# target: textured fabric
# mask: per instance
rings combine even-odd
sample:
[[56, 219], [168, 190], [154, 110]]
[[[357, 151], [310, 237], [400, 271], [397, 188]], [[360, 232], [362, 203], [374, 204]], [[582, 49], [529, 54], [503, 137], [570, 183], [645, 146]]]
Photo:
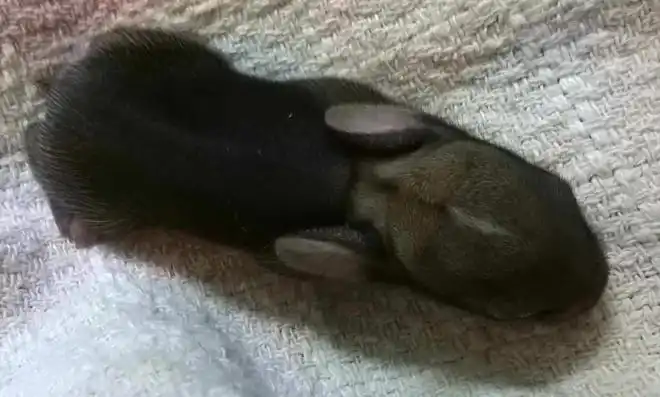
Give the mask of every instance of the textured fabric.
[[[442, 396], [660, 396], [659, 220], [660, 216], [660, 1], [590, 0], [253, 0], [158, 0], [3, 0], [0, 4], [0, 386], [1, 396]], [[144, 241], [139, 255], [122, 255], [102, 249], [77, 250], [59, 237], [43, 196], [27, 168], [20, 146], [20, 131], [40, 107], [31, 79], [51, 63], [72, 57], [86, 37], [118, 22], [184, 27], [206, 35], [214, 45], [232, 54], [240, 68], [252, 73], [276, 77], [338, 75], [360, 79], [435, 114], [441, 115], [564, 175], [571, 182], [592, 224], [604, 238], [612, 268], [610, 285], [602, 303], [591, 315], [556, 326], [495, 324], [437, 304], [404, 289], [376, 286], [312, 285], [269, 274], [238, 253], [174, 236]]]

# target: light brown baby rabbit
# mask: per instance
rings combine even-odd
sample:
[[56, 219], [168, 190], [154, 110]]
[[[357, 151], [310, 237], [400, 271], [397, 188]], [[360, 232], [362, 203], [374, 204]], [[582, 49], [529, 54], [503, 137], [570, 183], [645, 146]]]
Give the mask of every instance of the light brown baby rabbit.
[[507, 150], [463, 134], [440, 120], [398, 105], [346, 104], [330, 108], [326, 113], [326, 122], [349, 146], [372, 153], [382, 150], [403, 150], [400, 154], [363, 160], [357, 163], [349, 219], [357, 225], [373, 225], [380, 239], [369, 235], [366, 228], [348, 226], [306, 231], [279, 238], [275, 245], [278, 258], [290, 267], [309, 274], [351, 280], [381, 280], [414, 285], [440, 299], [470, 311], [498, 319], [510, 319], [534, 316], [565, 317], [590, 309], [601, 297], [608, 280], [608, 265], [599, 241], [588, 225], [568, 184], [559, 176], [533, 165]]

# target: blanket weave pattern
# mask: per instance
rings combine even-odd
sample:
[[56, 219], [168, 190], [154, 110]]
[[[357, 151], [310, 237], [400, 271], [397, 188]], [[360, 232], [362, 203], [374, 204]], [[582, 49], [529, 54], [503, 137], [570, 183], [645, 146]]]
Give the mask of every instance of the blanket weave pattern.
[[[660, 1], [654, 0], [71, 0], [1, 0], [0, 5], [0, 396], [258, 396], [394, 396], [660, 396]], [[79, 251], [59, 236], [43, 195], [27, 167], [20, 132], [42, 107], [32, 79], [51, 66], [74, 58], [90, 36], [119, 24], [183, 28], [203, 35], [211, 45], [227, 53], [242, 71], [270, 77], [341, 76], [361, 80], [432, 114], [436, 114], [564, 176], [570, 182], [591, 223], [603, 239], [612, 268], [610, 282], [602, 303], [590, 314], [559, 325], [495, 323], [439, 304], [403, 288], [374, 285], [313, 284], [272, 274], [240, 252], [165, 233], [139, 243], [148, 254], [127, 257], [100, 247]]]

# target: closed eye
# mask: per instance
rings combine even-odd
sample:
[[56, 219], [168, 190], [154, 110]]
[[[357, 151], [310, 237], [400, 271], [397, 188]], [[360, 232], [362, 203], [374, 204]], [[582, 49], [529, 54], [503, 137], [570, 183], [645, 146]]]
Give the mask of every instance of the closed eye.
[[400, 188], [395, 182], [391, 180], [379, 179], [376, 183], [377, 188], [382, 191], [386, 193], [394, 193], [399, 192]]

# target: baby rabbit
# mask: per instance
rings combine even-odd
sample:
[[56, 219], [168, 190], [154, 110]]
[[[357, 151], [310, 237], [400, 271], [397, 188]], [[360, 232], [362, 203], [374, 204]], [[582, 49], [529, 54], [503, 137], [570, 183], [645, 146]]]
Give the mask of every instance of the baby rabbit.
[[417, 143], [417, 149], [382, 158], [365, 158], [357, 163], [351, 198], [350, 221], [373, 225], [382, 240], [382, 244], [350, 227], [309, 230], [278, 238], [275, 245], [277, 254], [283, 262], [296, 269], [321, 275], [356, 280], [386, 279], [412, 285], [458, 307], [498, 319], [508, 319], [528, 317], [568, 317], [591, 308], [598, 302], [607, 284], [609, 270], [600, 242], [587, 223], [568, 183], [558, 176], [531, 164], [507, 150], [459, 133], [442, 121], [399, 105], [365, 104], [345, 104], [331, 107], [325, 114], [326, 122], [345, 143], [372, 153], [402, 145], [408, 148]]
[[344, 224], [352, 174], [350, 157], [328, 130], [324, 120], [325, 109], [331, 105], [329, 98], [342, 102], [342, 95], [383, 102], [384, 97], [372, 89], [336, 79], [284, 82], [268, 81], [238, 72], [218, 53], [212, 51], [194, 37], [165, 30], [123, 27], [95, 36], [82, 59], [62, 67], [50, 78], [41, 79], [40, 86], [46, 92], [44, 120], [32, 123], [25, 131], [25, 145], [32, 172], [44, 189], [59, 230], [81, 248], [109, 241], [138, 228], [165, 227], [183, 230], [230, 244], [258, 250], [271, 243], [275, 237], [304, 227]]
[[597, 302], [607, 284], [608, 268], [601, 246], [585, 220], [568, 184], [559, 177], [537, 167], [508, 151], [475, 138], [437, 118], [408, 108], [364, 85], [337, 79], [271, 81], [238, 72], [220, 55], [193, 38], [156, 29], [118, 28], [95, 38], [83, 58], [61, 69], [47, 84], [45, 119], [32, 123], [25, 132], [25, 146], [33, 174], [44, 190], [60, 232], [82, 247], [110, 241], [136, 229], [154, 227], [177, 229], [262, 254], [274, 254], [281, 266], [297, 274], [346, 280], [391, 282], [409, 285], [454, 305], [492, 318], [509, 319], [550, 314], [567, 315], [588, 309]]

